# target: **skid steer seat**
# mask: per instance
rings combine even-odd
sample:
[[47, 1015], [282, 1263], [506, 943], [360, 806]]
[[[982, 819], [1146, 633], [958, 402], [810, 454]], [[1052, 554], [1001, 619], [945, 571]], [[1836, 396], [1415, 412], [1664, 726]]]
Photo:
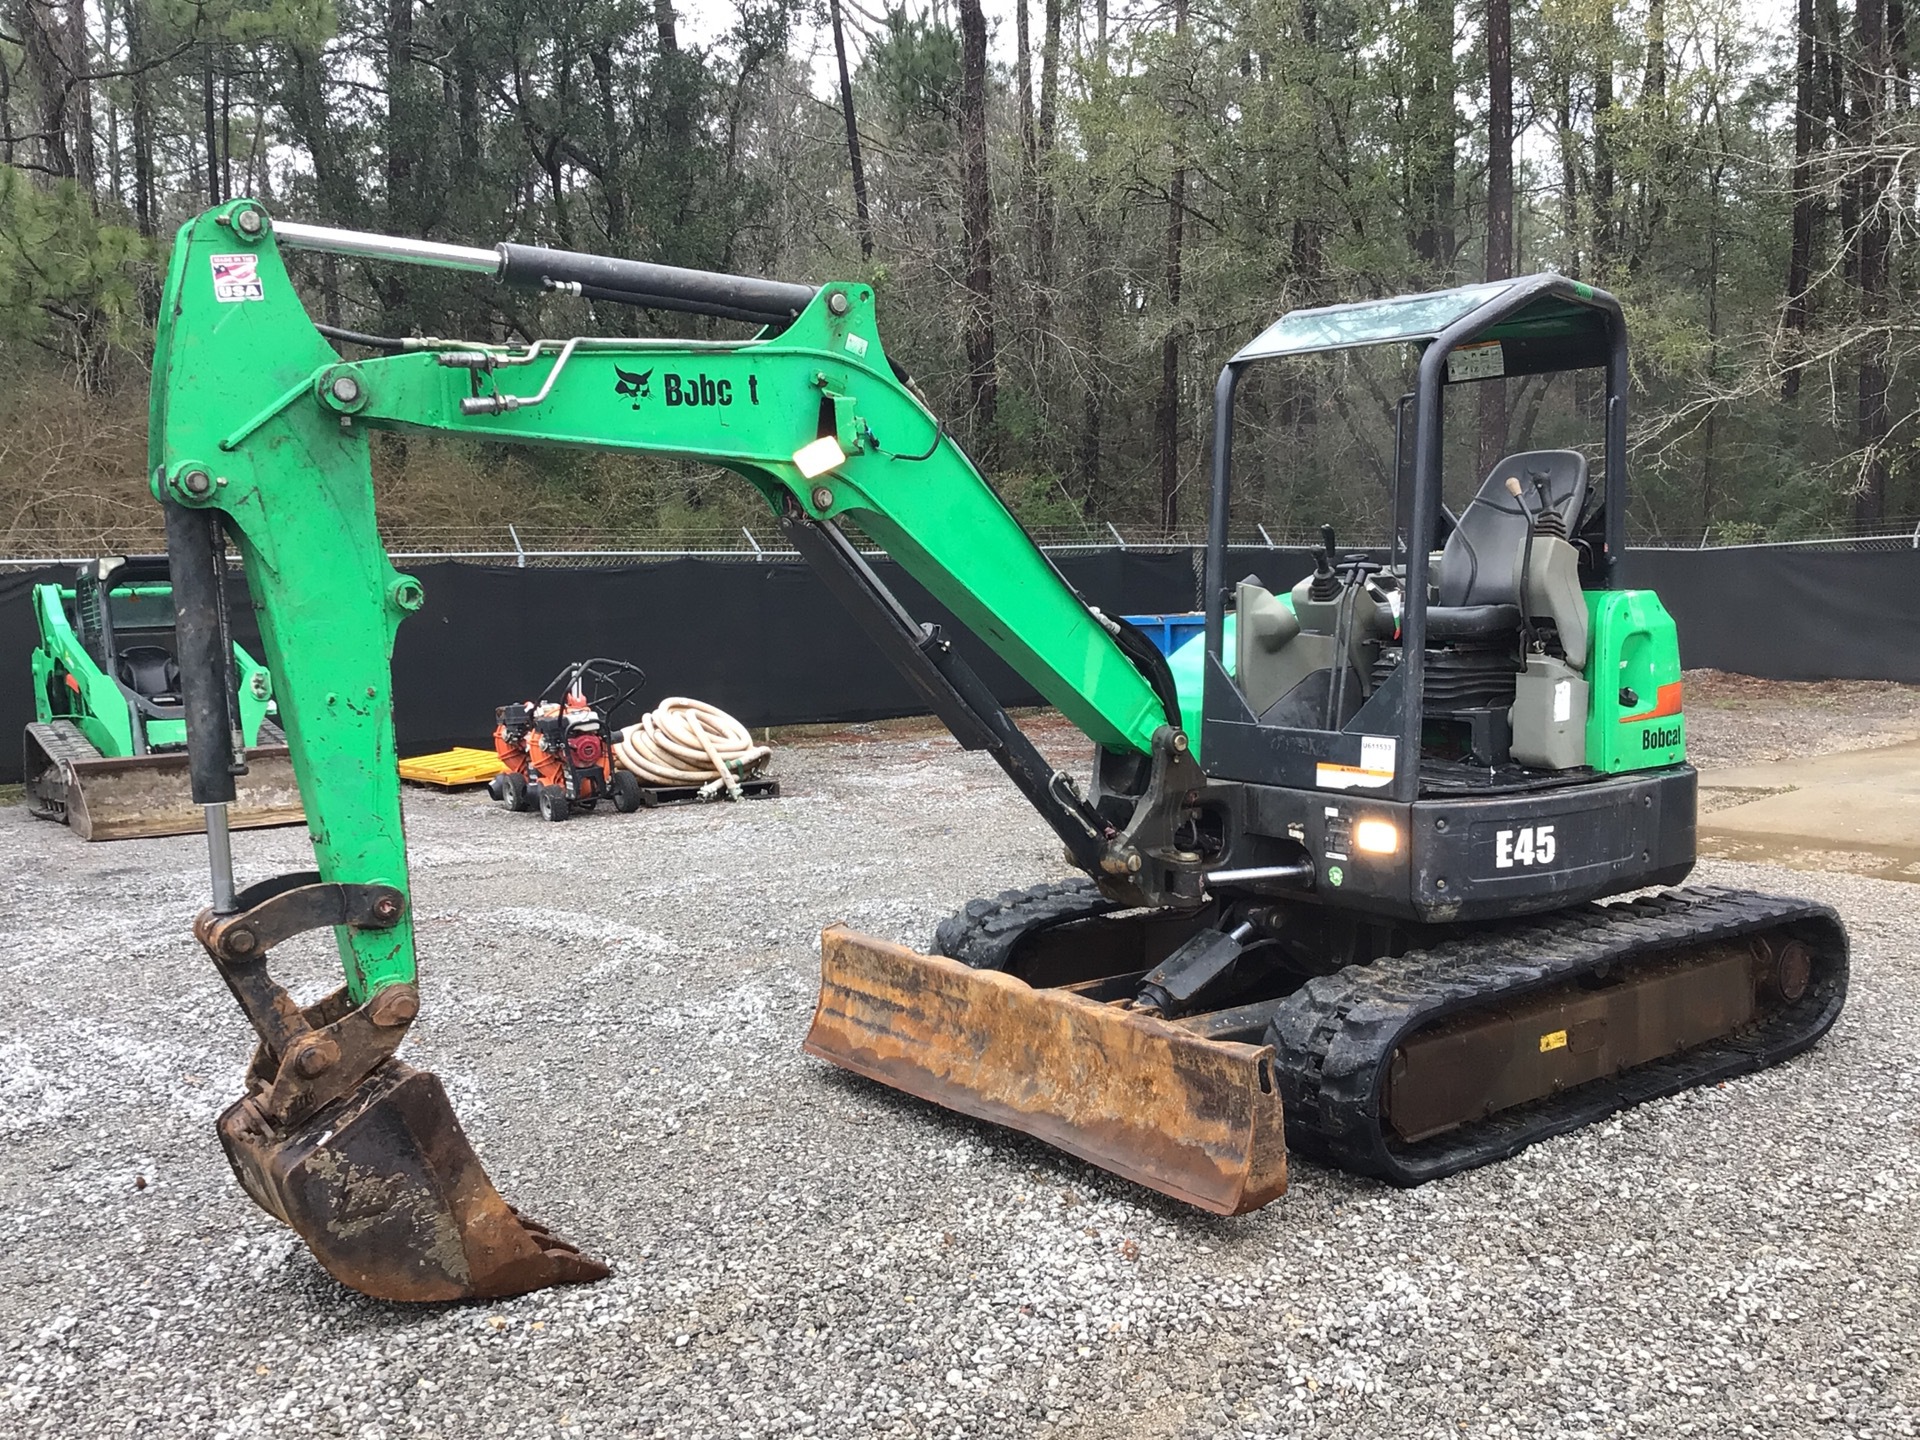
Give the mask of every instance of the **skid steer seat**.
[[[1529, 515], [1538, 509], [1538, 495], [1533, 476], [1544, 475], [1551, 503], [1565, 521], [1568, 534], [1576, 533], [1589, 488], [1586, 456], [1571, 450], [1545, 450], [1520, 453], [1503, 459], [1491, 471], [1461, 517], [1443, 551], [1438, 582], [1438, 604], [1427, 610], [1429, 633], [1435, 636], [1473, 622], [1445, 615], [1452, 608], [1493, 606], [1513, 609], [1512, 627], [1518, 629], [1522, 551], [1531, 527]], [[1518, 479], [1525, 490], [1527, 510], [1506, 489], [1509, 477]]]
[[176, 658], [161, 646], [128, 646], [118, 653], [116, 666], [120, 680], [142, 698], [160, 703], [176, 704], [181, 675]]

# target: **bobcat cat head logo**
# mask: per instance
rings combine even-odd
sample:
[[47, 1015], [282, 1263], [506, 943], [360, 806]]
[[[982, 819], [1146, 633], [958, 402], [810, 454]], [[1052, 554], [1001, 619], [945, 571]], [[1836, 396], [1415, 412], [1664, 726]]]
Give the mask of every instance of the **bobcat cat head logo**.
[[637, 374], [623, 370], [617, 364], [614, 368], [617, 379], [615, 389], [617, 396], [634, 398], [633, 409], [639, 410], [638, 399], [650, 396], [652, 369]]

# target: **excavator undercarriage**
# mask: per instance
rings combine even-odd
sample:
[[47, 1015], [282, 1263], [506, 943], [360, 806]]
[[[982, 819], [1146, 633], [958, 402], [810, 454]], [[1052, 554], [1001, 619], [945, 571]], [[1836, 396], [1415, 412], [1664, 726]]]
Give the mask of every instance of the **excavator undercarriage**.
[[1847, 991], [1847, 941], [1835, 913], [1825, 906], [1716, 889], [1685, 889], [1488, 926], [1433, 928], [1418, 945], [1363, 963], [1341, 964], [1287, 941], [1289, 926], [1313, 917], [1259, 911], [1261, 933], [1232, 982], [1172, 1015], [1138, 999], [1156, 969], [1193, 936], [1220, 933], [1219, 913], [1122, 912], [1082, 880], [979, 900], [940, 926], [933, 957], [834, 928], [823, 937], [822, 988], [806, 1051], [941, 1106], [1014, 1127], [1111, 1171], [1218, 1214], [1246, 1213], [1286, 1190], [1288, 1153], [1407, 1186], [1491, 1162], [1628, 1106], [1779, 1063], [1810, 1046], [1835, 1020]]

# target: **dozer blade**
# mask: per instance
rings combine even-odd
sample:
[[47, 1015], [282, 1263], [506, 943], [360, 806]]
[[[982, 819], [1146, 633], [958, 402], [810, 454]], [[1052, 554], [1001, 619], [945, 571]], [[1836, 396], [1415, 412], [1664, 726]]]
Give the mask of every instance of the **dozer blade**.
[[1275, 1088], [1271, 1047], [1206, 1039], [1175, 1024], [1076, 992], [1083, 987], [1037, 988], [999, 971], [981, 970], [835, 927], [822, 936], [822, 985], [805, 1051], [842, 1068], [953, 1110], [1017, 1129], [1121, 1176], [1219, 1215], [1243, 1214], [1276, 1199], [1287, 1187], [1282, 1101]]
[[348, 1094], [283, 1130], [267, 1120], [255, 1094], [233, 1105], [219, 1118], [218, 1131], [233, 1169], [250, 1196], [300, 1235], [326, 1270], [343, 1283], [379, 1300], [442, 1301], [507, 1297], [563, 1283], [589, 1282], [607, 1277], [608, 1268], [518, 1214], [498, 1193], [465, 1137], [438, 1077], [389, 1058]]

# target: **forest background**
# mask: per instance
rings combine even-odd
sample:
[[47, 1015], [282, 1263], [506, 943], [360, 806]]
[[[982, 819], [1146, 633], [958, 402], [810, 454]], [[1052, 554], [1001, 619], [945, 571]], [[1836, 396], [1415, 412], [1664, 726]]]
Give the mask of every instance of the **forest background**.
[[[506, 239], [784, 279], [860, 278], [875, 285], [885, 340], [1023, 520], [1053, 534], [1114, 525], [1129, 536], [1192, 535], [1203, 521], [1211, 387], [1222, 361], [1286, 309], [1553, 269], [1612, 289], [1626, 304], [1633, 340], [1634, 534], [1733, 541], [1909, 527], [1920, 510], [1920, 326], [1911, 314], [1920, 133], [1904, 0], [1789, 0], [1779, 13], [1718, 0], [922, 0], [576, 0], [0, 0], [0, 554], [108, 552], [154, 533], [144, 488], [146, 383], [159, 278], [177, 224], [219, 199], [251, 194], [285, 218], [479, 245]], [[692, 543], [760, 522], [747, 488], [703, 467], [388, 437], [375, 451], [384, 525], [395, 537], [519, 528], [581, 544], [637, 534]], [[1377, 534], [1391, 472], [1397, 361], [1302, 368], [1251, 397], [1234, 530], [1295, 536], [1322, 520]], [[739, 327], [509, 293], [475, 277], [300, 256], [296, 272], [315, 318], [365, 332], [508, 340], [579, 332], [726, 335]], [[1467, 483], [1506, 450], [1597, 440], [1600, 397], [1592, 380], [1485, 384], [1450, 433]]]

